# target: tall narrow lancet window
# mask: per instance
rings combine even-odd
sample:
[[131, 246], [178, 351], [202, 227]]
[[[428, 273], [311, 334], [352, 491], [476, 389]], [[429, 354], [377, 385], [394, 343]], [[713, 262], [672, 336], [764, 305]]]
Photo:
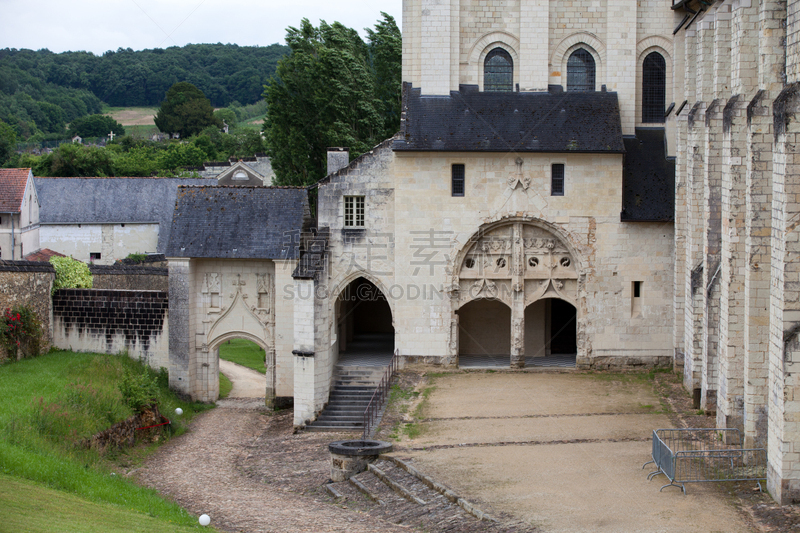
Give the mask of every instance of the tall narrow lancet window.
[[652, 52], [645, 57], [643, 64], [642, 97], [642, 123], [665, 123], [665, 117], [664, 119], [666, 96], [666, 63], [664, 58], [659, 52]]
[[484, 91], [489, 92], [511, 92], [513, 89], [513, 61], [508, 52], [501, 48], [495, 48], [489, 52], [484, 62]]
[[595, 86], [596, 70], [595, 61], [591, 53], [583, 48], [579, 48], [572, 53], [569, 58], [567, 64], [567, 91], [595, 91]]

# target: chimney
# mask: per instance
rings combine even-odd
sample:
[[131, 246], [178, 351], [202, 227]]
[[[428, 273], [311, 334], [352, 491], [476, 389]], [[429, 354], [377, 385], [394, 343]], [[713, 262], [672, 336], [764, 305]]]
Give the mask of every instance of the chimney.
[[329, 175], [336, 172], [341, 169], [347, 167], [349, 164], [349, 148], [343, 147], [329, 147], [327, 150], [327, 174]]

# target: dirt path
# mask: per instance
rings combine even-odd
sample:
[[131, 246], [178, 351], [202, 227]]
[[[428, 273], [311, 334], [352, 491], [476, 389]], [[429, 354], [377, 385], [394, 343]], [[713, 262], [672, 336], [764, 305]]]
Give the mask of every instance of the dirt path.
[[637, 379], [625, 380], [583, 374], [475, 373], [438, 376], [421, 424], [421, 435], [396, 447], [396, 453], [412, 459], [417, 467], [490, 513], [495, 512], [513, 516], [547, 532], [747, 532], [751, 525], [736, 509], [731, 497], [720, 487], [707, 484], [688, 484], [686, 497], [677, 488], [658, 489], [665, 483], [663, 475], [648, 483], [642, 464], [650, 459], [652, 428], [673, 427], [666, 415], [658, 413], [660, 403], [649, 384]]
[[229, 398], [264, 398], [266, 390], [266, 376], [252, 369], [226, 360], [219, 359], [220, 371], [232, 382], [233, 386]]
[[[173, 440], [157, 451], [135, 475], [138, 481], [172, 498], [189, 511], [197, 515], [205, 513], [211, 517], [213, 526], [226, 531], [261, 532], [399, 532], [408, 530], [383, 521], [326, 503], [321, 491], [313, 491], [304, 496], [289, 479], [300, 481], [299, 486], [312, 484], [321, 485], [326, 482], [324, 454], [307, 452], [301, 449], [292, 454], [292, 443], [309, 442], [317, 453], [328, 438], [315, 436], [294, 438], [291, 431], [291, 415], [270, 415], [262, 410], [250, 408], [254, 402], [245, 400], [228, 400], [221, 406], [197, 417], [186, 434]], [[270, 464], [270, 456], [280, 456], [276, 464]], [[278, 437], [273, 446], [268, 439], [270, 435]], [[277, 419], [282, 427], [272, 430]]]

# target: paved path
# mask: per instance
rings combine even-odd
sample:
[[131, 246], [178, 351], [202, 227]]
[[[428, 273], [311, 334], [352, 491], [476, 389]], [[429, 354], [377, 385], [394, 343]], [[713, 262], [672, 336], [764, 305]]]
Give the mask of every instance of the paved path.
[[[279, 430], [270, 429], [276, 417], [252, 406], [254, 402], [244, 399], [226, 401], [225, 405], [199, 415], [192, 423], [187, 433], [169, 442], [152, 455], [135, 475], [138, 481], [172, 498], [192, 513], [198, 515], [205, 513], [211, 517], [211, 525], [224, 531], [296, 533], [301, 532], [396, 533], [409, 530], [388, 523], [380, 519], [331, 505], [315, 494], [304, 496], [283, 479], [288, 475], [280, 470], [281, 465], [289, 464], [293, 476], [308, 485], [309, 468], [316, 474], [315, 483], [321, 485], [326, 479], [328, 463], [306, 450], [292, 450], [291, 416], [284, 416], [288, 422]], [[289, 451], [289, 457], [281, 457], [279, 463], [255, 476], [250, 471], [268, 463], [269, 455]], [[276, 434], [280, 439], [273, 449], [270, 445], [269, 437]], [[314, 442], [313, 449], [322, 449], [321, 443]]]
[[395, 448], [400, 456], [412, 458], [416, 466], [488, 512], [514, 516], [547, 532], [723, 532], [738, 533], [751, 530], [732, 503], [732, 499], [720, 487], [707, 484], [687, 484], [687, 495], [672, 487], [659, 491], [666, 478], [659, 476], [649, 483], [641, 465], [650, 459], [652, 428], [673, 427], [666, 415], [652, 413], [661, 406], [648, 383], [634, 379], [622, 380], [603, 375], [514, 373], [467, 373], [437, 377], [420, 436]]
[[243, 366], [223, 359], [219, 359], [220, 371], [233, 383], [233, 388], [228, 398], [264, 398], [266, 390], [266, 379], [265, 375], [252, 369]]

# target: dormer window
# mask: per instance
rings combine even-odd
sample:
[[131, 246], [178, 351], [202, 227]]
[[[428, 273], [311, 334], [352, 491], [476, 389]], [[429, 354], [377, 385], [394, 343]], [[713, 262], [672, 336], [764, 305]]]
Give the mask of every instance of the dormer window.
[[489, 52], [484, 62], [484, 91], [489, 92], [511, 92], [513, 89], [513, 61], [509, 53], [505, 50], [501, 48], [495, 48]]
[[241, 170], [240, 170], [236, 172], [235, 172], [232, 178], [232, 180], [237, 181], [248, 181], [249, 179], [247, 173]]

